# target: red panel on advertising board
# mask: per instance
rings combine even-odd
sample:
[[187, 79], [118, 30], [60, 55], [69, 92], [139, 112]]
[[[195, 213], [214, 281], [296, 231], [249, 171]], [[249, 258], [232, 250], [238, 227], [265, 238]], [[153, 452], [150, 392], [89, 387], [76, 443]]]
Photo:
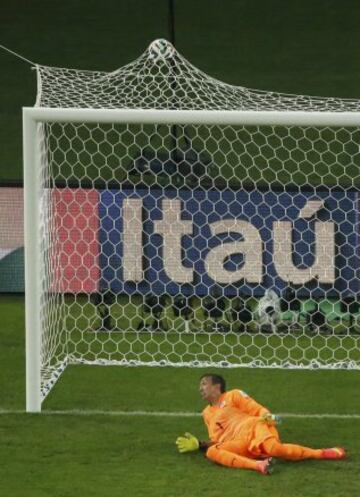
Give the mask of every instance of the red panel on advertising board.
[[98, 291], [100, 274], [99, 259], [99, 246], [98, 237], [100, 221], [98, 212], [99, 195], [96, 189], [74, 189], [67, 188], [53, 190], [53, 204], [57, 235], [57, 240], [54, 245], [54, 267], [53, 290], [59, 292], [82, 293], [89, 293]]

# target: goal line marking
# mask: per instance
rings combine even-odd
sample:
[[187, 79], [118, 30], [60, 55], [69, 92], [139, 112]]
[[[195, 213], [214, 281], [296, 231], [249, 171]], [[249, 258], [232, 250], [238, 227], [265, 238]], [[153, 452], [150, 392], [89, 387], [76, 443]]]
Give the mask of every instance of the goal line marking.
[[[135, 416], [150, 417], [200, 417], [202, 413], [186, 411], [148, 411], [138, 410], [130, 411], [98, 410], [83, 410], [79, 409], [61, 410], [53, 410], [43, 410], [40, 414], [47, 416], [59, 415], [80, 416], [90, 416], [94, 415], [111, 416], [122, 416], [137, 417]], [[325, 413], [276, 413], [283, 418], [322, 419], [360, 419], [360, 414], [347, 414]], [[25, 414], [26, 410], [13, 410], [0, 408], [0, 414], [8, 415], [15, 414]]]

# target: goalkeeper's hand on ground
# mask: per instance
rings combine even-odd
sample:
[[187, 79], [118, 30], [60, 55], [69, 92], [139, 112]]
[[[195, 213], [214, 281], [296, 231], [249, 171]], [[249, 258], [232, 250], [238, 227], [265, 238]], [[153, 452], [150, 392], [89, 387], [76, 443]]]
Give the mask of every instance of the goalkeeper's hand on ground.
[[283, 419], [279, 416], [271, 413], [267, 413], [261, 416], [262, 421], [263, 421], [269, 425], [272, 426], [281, 424], [282, 420]]
[[199, 450], [199, 440], [193, 435], [187, 432], [184, 436], [181, 436], [176, 439], [176, 444], [179, 452], [182, 453], [190, 452], [194, 451]]

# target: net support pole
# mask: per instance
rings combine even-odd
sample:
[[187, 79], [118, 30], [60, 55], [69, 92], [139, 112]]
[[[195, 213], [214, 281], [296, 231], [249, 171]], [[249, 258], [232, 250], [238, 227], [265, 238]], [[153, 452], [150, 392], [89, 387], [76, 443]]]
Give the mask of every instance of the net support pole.
[[24, 109], [23, 114], [23, 143], [24, 165], [24, 231], [25, 253], [25, 291], [26, 355], [26, 412], [41, 412], [41, 386], [40, 379], [41, 357], [41, 330], [40, 307], [40, 287], [41, 283], [40, 276], [40, 233], [39, 229], [40, 221], [39, 217], [40, 211], [40, 165], [37, 140], [36, 141], [37, 123], [32, 117], [31, 113]]

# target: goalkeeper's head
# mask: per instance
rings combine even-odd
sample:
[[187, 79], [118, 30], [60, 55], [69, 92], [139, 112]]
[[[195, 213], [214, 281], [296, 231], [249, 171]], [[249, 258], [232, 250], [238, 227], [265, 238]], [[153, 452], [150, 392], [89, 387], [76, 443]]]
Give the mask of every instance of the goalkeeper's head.
[[203, 399], [211, 404], [213, 404], [217, 402], [222, 393], [226, 392], [226, 383], [225, 379], [221, 376], [216, 374], [207, 373], [202, 375], [200, 379], [200, 384], [199, 388], [200, 394]]

